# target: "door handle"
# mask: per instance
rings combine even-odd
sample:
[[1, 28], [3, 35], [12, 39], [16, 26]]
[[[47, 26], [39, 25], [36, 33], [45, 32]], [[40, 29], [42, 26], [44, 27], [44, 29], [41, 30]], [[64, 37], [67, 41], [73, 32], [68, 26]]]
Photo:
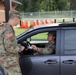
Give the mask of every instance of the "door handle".
[[48, 61], [44, 61], [44, 63], [49, 64], [56, 64], [58, 62], [55, 60], [46, 60]]
[[66, 60], [62, 62], [65, 64], [75, 64], [76, 62], [75, 60]]

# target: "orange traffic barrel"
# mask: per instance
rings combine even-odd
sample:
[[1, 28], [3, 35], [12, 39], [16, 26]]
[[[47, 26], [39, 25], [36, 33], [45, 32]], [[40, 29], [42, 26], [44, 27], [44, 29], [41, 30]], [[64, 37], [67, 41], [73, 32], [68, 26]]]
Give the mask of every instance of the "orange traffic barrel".
[[25, 28], [25, 21], [23, 20], [22, 19], [20, 27], [23, 28]]
[[51, 22], [51, 23], [55, 23], [53, 19]]
[[36, 26], [37, 24], [37, 23], [34, 19], [32, 26]]
[[40, 20], [35, 21], [37, 22], [37, 25], [40, 25]]
[[42, 20], [42, 24], [45, 24], [45, 20]]
[[49, 20], [45, 20], [46, 24], [49, 24], [51, 22]]
[[29, 28], [30, 26], [30, 21], [26, 21], [25, 26], [25, 28]]

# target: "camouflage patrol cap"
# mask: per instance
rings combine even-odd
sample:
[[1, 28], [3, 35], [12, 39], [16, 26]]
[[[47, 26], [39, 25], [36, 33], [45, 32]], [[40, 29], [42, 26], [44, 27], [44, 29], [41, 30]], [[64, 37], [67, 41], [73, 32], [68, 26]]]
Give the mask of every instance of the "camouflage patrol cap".
[[50, 35], [55, 36], [55, 32], [53, 31], [49, 32], [48, 31], [48, 35]]
[[9, 15], [11, 15], [15, 17], [21, 18], [21, 14], [16, 10], [10, 10], [9, 13]]

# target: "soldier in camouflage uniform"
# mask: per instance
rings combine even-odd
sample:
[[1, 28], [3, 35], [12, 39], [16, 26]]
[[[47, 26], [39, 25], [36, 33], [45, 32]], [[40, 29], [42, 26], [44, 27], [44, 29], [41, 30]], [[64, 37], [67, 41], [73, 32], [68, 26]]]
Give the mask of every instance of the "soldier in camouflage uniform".
[[34, 48], [35, 52], [36, 50], [38, 54], [51, 54], [55, 52], [55, 44], [54, 39], [55, 41], [55, 32], [49, 32], [48, 34], [48, 38], [47, 38], [49, 42], [48, 43], [45, 47], [46, 48], [39, 48], [34, 45], [31, 46], [33, 50]]
[[19, 56], [18, 52], [24, 50], [24, 47], [19, 44], [17, 44], [17, 39], [16, 41], [15, 33], [13, 27], [14, 26], [16, 26], [20, 20], [20, 13], [18, 11], [14, 10], [10, 10], [9, 15], [9, 19], [8, 23], [4, 23], [3, 25], [0, 25], [0, 36], [1, 34], [0, 39], [0, 63], [4, 69], [5, 73], [5, 75], [21, 75], [21, 72], [19, 64]]

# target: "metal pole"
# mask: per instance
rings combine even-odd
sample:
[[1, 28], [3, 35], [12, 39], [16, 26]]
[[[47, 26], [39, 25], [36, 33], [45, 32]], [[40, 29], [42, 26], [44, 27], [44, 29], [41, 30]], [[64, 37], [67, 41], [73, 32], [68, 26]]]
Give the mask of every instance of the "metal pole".
[[4, 0], [5, 10], [5, 22], [8, 22], [9, 16], [9, 11], [11, 8], [11, 0]]
[[65, 19], [63, 19], [63, 22], [65, 22]]
[[73, 22], [75, 22], [75, 18], [73, 18]]

